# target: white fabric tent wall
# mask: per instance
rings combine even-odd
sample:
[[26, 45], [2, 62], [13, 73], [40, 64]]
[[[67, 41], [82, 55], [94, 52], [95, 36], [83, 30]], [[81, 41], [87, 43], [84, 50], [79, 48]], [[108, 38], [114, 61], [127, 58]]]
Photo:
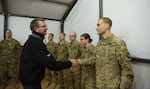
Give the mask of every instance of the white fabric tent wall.
[[0, 42], [4, 37], [4, 16], [2, 15], [0, 15], [0, 26], [1, 24], [0, 29]]
[[[8, 28], [12, 30], [13, 36], [13, 38], [17, 39], [21, 44], [22, 45], [23, 45], [25, 41], [26, 41], [28, 37], [31, 33], [30, 26], [30, 22], [34, 19], [32, 18], [28, 18], [20, 17], [10, 16], [8, 19]], [[57, 42], [59, 38], [58, 35], [59, 37], [60, 29], [60, 23], [61, 22], [57, 21], [46, 20], [47, 28], [48, 26], [47, 35], [45, 36], [46, 38], [46, 42], [48, 42], [47, 36], [50, 32], [54, 34], [54, 41], [55, 41]]]
[[90, 35], [93, 40], [92, 44], [96, 45], [99, 39], [99, 36], [97, 35], [96, 26], [99, 16], [99, 0], [78, 0], [78, 1], [72, 10], [69, 15], [66, 19], [64, 25], [64, 31], [67, 35], [66, 39], [67, 39], [68, 42], [69, 40], [69, 34], [72, 30], [73, 31], [77, 33], [77, 40], [80, 41], [79, 38], [80, 40], [80, 35], [84, 33], [86, 33], [90, 34]]
[[130, 89], [150, 89], [150, 64], [149, 63], [145, 63], [133, 62], [132, 64], [134, 72], [134, 80], [132, 86], [132, 88]]
[[108, 0], [104, 0], [104, 6], [103, 4], [104, 11], [103, 16], [109, 17], [111, 18], [113, 22], [112, 31], [114, 33], [118, 36], [125, 40], [129, 49], [130, 54], [131, 52], [132, 57], [139, 58], [141, 58], [150, 59], [150, 39], [150, 4], [150, 0], [124, 0], [126, 1], [118, 0], [112, 1]]

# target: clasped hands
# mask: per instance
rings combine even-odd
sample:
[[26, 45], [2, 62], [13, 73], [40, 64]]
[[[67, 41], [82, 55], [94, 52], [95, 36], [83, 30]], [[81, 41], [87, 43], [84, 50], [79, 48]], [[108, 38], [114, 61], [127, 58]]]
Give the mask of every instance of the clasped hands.
[[79, 65], [77, 61], [78, 60], [72, 59], [70, 61], [72, 64], [71, 68], [72, 66], [73, 68]]

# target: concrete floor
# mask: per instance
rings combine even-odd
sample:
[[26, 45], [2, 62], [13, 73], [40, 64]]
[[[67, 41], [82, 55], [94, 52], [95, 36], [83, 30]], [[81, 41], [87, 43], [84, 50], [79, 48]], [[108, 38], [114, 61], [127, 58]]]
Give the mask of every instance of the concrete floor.
[[[46, 86], [48, 83], [44, 78], [41, 84], [42, 85], [42, 89], [53, 89], [55, 88], [51, 88], [56, 85], [54, 84], [50, 84], [50, 86], [46, 87]], [[8, 85], [5, 89], [15, 89], [11, 83], [9, 80]], [[23, 89], [21, 82], [20, 84], [19, 82], [19, 89]], [[58, 87], [57, 85], [55, 89], [60, 89], [59, 88], [59, 85]]]

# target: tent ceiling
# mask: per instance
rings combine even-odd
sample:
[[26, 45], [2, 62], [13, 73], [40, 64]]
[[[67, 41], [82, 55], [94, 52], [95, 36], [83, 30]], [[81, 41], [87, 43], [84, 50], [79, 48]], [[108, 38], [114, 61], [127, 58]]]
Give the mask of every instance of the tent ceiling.
[[14, 16], [18, 16], [31, 17], [40, 17], [48, 19], [61, 21], [62, 20], [66, 18], [66, 17], [69, 13], [77, 1], [78, 0], [1, 0], [0, 3], [0, 13], [3, 14], [3, 12], [6, 16], [6, 14]]

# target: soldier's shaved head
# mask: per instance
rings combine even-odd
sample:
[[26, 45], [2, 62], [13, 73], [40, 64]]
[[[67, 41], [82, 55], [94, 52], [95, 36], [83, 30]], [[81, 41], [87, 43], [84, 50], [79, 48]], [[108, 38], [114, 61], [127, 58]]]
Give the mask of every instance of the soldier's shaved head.
[[76, 35], [77, 37], [76, 32], [72, 31], [72, 33], [71, 31], [69, 36], [75, 36], [76, 38]]

